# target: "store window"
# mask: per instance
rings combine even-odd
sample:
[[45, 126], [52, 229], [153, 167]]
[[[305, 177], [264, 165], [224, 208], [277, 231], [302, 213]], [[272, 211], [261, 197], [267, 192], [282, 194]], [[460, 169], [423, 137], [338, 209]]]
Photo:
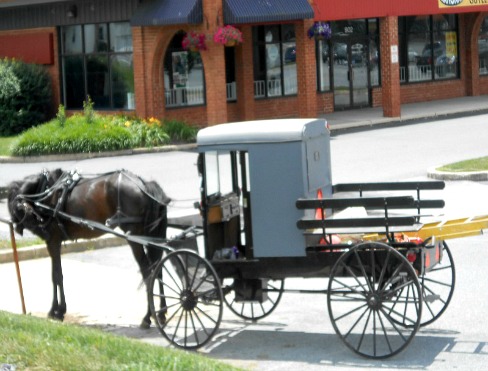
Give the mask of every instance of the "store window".
[[481, 25], [478, 37], [478, 43], [479, 65], [479, 75], [488, 75], [488, 17], [485, 17]]
[[380, 86], [380, 76], [378, 19], [372, 18], [370, 19], [362, 19], [331, 22], [332, 32], [333, 36], [331, 40], [320, 40], [316, 41], [317, 72], [318, 90], [322, 92], [331, 90], [331, 75], [334, 75], [334, 67], [337, 71], [342, 68], [363, 68], [365, 71], [358, 72], [357, 76], [362, 75], [363, 82], [368, 86]]
[[256, 98], [262, 98], [292, 95], [297, 95], [296, 43], [294, 26], [290, 24], [285, 25], [277, 25], [259, 26], [253, 27], [254, 56], [254, 89]]
[[165, 103], [166, 107], [179, 107], [201, 105], [205, 103], [205, 89], [203, 63], [199, 52], [186, 50], [182, 49], [182, 41], [185, 33], [181, 30], [173, 38], [164, 57], [164, 77]]
[[399, 17], [400, 79], [402, 83], [407, 83], [448, 79], [459, 78], [458, 26], [457, 15], [451, 14], [442, 15], [405, 17]]
[[63, 103], [67, 109], [81, 109], [85, 100], [89, 95], [96, 109], [126, 109], [131, 110], [135, 108], [134, 99], [133, 54], [131, 26], [128, 22], [89, 24], [60, 27]]
[[331, 88], [331, 65], [330, 44], [330, 40], [320, 40], [316, 42], [317, 69], [318, 83], [318, 90], [323, 92], [324, 91], [329, 91]]
[[226, 81], [226, 91], [227, 101], [233, 102], [237, 100], [236, 70], [235, 49], [234, 47], [225, 47], [224, 50], [225, 61]]

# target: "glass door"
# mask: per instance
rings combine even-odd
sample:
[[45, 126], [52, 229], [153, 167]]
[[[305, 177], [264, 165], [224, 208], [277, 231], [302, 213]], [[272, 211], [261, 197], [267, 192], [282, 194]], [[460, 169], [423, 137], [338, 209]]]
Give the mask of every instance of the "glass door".
[[335, 110], [339, 110], [366, 107], [370, 106], [368, 63], [369, 63], [367, 41], [362, 41], [356, 38], [347, 38], [342, 40], [338, 40], [333, 43], [333, 56], [334, 60], [333, 67], [334, 89], [334, 104]]

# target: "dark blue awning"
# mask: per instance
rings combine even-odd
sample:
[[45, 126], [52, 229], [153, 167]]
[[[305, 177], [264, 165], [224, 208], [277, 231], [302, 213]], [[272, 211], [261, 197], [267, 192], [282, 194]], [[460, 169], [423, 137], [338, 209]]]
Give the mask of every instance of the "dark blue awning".
[[224, 24], [258, 23], [287, 21], [314, 18], [314, 12], [312, 7], [307, 0], [224, 0], [224, 6], [223, 10], [224, 16]]
[[203, 20], [203, 13], [202, 0], [154, 0], [150, 1], [146, 1], [137, 8], [131, 19], [131, 26], [157, 26], [164, 25], [187, 24], [200, 24]]

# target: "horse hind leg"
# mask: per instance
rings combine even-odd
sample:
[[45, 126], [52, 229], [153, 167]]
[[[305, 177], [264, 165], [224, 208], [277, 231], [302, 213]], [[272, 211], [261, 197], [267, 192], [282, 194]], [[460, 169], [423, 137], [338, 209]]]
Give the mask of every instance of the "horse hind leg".
[[[155, 266], [161, 258], [163, 253], [161, 249], [149, 247], [146, 251], [146, 255], [149, 261], [148, 274], [145, 280], [147, 286], [148, 281]], [[166, 302], [164, 296], [164, 291], [162, 281], [162, 274], [161, 270], [158, 274], [158, 281], [160, 297], [160, 309], [157, 313], [157, 319], [160, 324], [164, 324], [166, 321], [166, 311], [162, 309], [166, 307]], [[149, 329], [151, 323], [151, 312], [150, 307], [148, 301], [148, 310], [141, 324], [141, 328]]]
[[[151, 270], [154, 263], [158, 261], [158, 255], [160, 258], [162, 251], [158, 253], [155, 249], [151, 249], [149, 248], [147, 253], [142, 245], [135, 243], [128, 243], [131, 247], [134, 257], [139, 267], [141, 273], [143, 277], [144, 282], [147, 288], [148, 281], [151, 275]], [[140, 324], [140, 328], [145, 329], [149, 329], [151, 324], [151, 313], [149, 305], [149, 301], [147, 304], [147, 311]], [[162, 290], [161, 284], [159, 289]]]

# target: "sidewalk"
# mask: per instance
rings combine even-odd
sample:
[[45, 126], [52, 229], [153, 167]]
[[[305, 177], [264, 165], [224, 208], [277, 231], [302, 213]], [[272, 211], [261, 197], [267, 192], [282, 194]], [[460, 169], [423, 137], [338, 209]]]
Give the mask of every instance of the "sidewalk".
[[425, 102], [406, 104], [402, 105], [400, 117], [383, 117], [383, 111], [381, 107], [377, 108], [369, 108], [336, 112], [323, 115], [328, 121], [332, 131], [343, 130], [380, 125], [394, 125], [411, 123], [417, 121], [429, 121], [467, 116], [484, 114], [488, 113], [488, 95], [472, 97], [463, 97], [429, 102]]

